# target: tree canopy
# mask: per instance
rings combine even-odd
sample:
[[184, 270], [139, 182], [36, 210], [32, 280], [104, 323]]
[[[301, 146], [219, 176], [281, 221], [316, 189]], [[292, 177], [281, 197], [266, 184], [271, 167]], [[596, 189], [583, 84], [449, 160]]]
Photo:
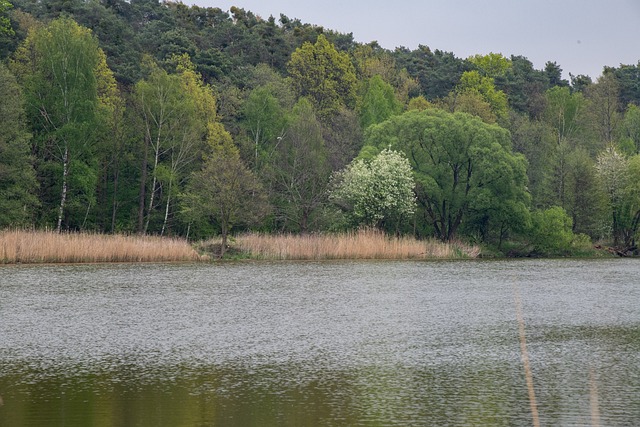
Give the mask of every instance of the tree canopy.
[[345, 210], [354, 224], [386, 228], [396, 232], [403, 221], [410, 220], [415, 211], [416, 204], [414, 190], [415, 185], [410, 164], [403, 155], [395, 151], [384, 149], [380, 153], [370, 160], [356, 159], [342, 171], [334, 175], [330, 198]]
[[355, 70], [346, 52], [338, 52], [324, 35], [319, 35], [315, 44], [307, 42], [291, 54], [291, 58], [287, 66], [294, 90], [300, 97], [309, 97], [312, 101], [314, 106], [321, 116], [330, 116], [341, 107], [354, 108], [356, 99], [356, 79]]
[[[640, 149], [640, 75], [638, 63], [604, 68], [602, 76], [565, 75], [559, 64], [549, 61], [539, 70], [524, 56], [493, 53], [463, 57], [425, 45], [387, 50], [376, 42], [360, 43], [345, 34], [282, 15], [264, 18], [243, 8], [222, 9], [156, 1], [0, 1], [0, 110], [3, 127], [0, 131], [0, 226], [50, 227], [54, 229], [198, 236], [255, 228], [271, 232], [318, 232], [340, 228], [346, 215], [351, 225], [371, 223], [391, 231], [449, 240], [455, 238], [479, 241], [504, 251], [504, 243], [543, 252], [564, 251], [541, 242], [547, 226], [561, 223], [567, 238], [583, 241], [587, 238], [633, 248], [638, 235], [637, 166]], [[386, 191], [398, 198], [389, 212], [380, 207], [381, 194], [365, 202], [346, 194], [348, 175], [380, 192], [394, 183], [379, 174], [392, 169], [405, 178], [404, 161], [410, 165], [415, 212], [410, 215], [408, 192]], [[206, 212], [224, 202], [205, 196], [202, 181], [218, 187], [221, 196], [228, 187], [245, 196], [223, 203], [236, 211], [223, 217]], [[252, 194], [230, 184], [234, 175]], [[242, 214], [256, 210], [264, 213], [249, 221]], [[250, 206], [257, 193], [267, 206]], [[336, 201], [345, 209], [343, 216], [335, 210]]]
[[522, 221], [528, 205], [528, 195], [526, 191], [526, 161], [523, 156], [512, 153], [509, 132], [495, 125], [489, 125], [465, 113], [448, 113], [441, 110], [428, 109], [423, 111], [411, 111], [390, 119], [369, 129], [363, 151], [381, 150], [387, 147], [403, 152], [410, 161], [415, 174], [417, 199], [436, 236], [443, 240], [450, 240], [455, 237], [461, 225], [479, 227], [483, 233], [489, 233], [491, 228], [502, 226], [505, 221]]

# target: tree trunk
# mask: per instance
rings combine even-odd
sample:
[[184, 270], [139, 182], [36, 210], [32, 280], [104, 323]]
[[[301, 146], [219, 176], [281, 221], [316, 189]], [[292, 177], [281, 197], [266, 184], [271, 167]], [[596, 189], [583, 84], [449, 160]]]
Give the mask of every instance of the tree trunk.
[[614, 247], [618, 248], [619, 240], [619, 234], [617, 217], [617, 213], [614, 209], [613, 213], [612, 224], [612, 232], [614, 241], [613, 242]]
[[158, 163], [159, 152], [156, 149], [155, 154], [153, 173], [152, 185], [151, 187], [149, 204], [147, 210], [147, 216], [146, 221], [144, 227], [144, 234], [147, 233], [150, 220], [151, 214], [153, 210], [153, 206], [155, 195], [157, 181], [156, 170]]
[[143, 234], [144, 232], [143, 225], [144, 227], [144, 214], [145, 210], [146, 190], [146, 185], [148, 162], [148, 149], [150, 141], [149, 140], [148, 133], [144, 139], [144, 146], [142, 163], [141, 170], [141, 177], [139, 195], [138, 220], [138, 233]]
[[162, 124], [160, 124], [158, 128], [158, 134], [156, 138], [156, 143], [154, 147], [154, 163], [152, 173], [153, 171], [152, 187], [151, 185], [150, 199], [147, 211], [147, 217], [144, 228], [144, 234], [148, 233], [147, 232], [150, 220], [151, 214], [153, 210], [153, 206], [157, 181], [157, 177], [156, 172], [159, 161]]
[[165, 209], [165, 213], [162, 227], [160, 235], [163, 236], [165, 231], [168, 219], [169, 210], [170, 206], [171, 196], [172, 184], [170, 180], [169, 185], [169, 187], [167, 196], [167, 200]]
[[220, 253], [220, 258], [223, 259], [226, 252], [227, 241], [228, 239], [228, 234], [227, 227], [223, 224], [221, 228], [221, 235], [222, 239]]
[[226, 206], [222, 206], [219, 208], [221, 213], [220, 220], [221, 239], [222, 238], [220, 253], [220, 258], [223, 258], [226, 253], [226, 249], [228, 240], [228, 234], [231, 227], [231, 214], [230, 210], [226, 209]]
[[638, 210], [635, 214], [632, 223], [630, 235], [631, 235], [630, 241], [630, 245], [628, 246], [636, 246], [636, 242], [635, 237], [637, 233], [638, 229], [638, 227], [640, 224], [640, 210]]
[[115, 233], [115, 228], [117, 209], [117, 195], [118, 191], [119, 167], [116, 162], [116, 168], [114, 174], [113, 183], [114, 187], [113, 192], [112, 208], [111, 223], [111, 234]]
[[66, 201], [68, 180], [69, 158], [69, 150], [68, 145], [69, 144], [65, 143], [65, 148], [63, 158], [63, 171], [62, 180], [61, 199], [59, 208], [57, 226], [56, 230], [59, 234], [61, 231], [62, 223]]
[[303, 208], [300, 223], [300, 230], [302, 234], [306, 234], [308, 230], [308, 221], [310, 213], [308, 208]]

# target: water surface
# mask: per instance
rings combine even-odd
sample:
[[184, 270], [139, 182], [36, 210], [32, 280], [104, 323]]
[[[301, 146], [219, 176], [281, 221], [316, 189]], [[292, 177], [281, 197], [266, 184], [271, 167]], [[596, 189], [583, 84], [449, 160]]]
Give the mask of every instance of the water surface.
[[401, 426], [532, 425], [530, 403], [522, 360], [515, 299], [520, 298], [537, 407], [542, 425], [640, 425], [640, 264], [635, 260], [578, 261], [570, 260], [512, 260], [508, 261], [235, 263], [212, 265], [120, 265], [20, 266], [0, 268], [0, 426]]

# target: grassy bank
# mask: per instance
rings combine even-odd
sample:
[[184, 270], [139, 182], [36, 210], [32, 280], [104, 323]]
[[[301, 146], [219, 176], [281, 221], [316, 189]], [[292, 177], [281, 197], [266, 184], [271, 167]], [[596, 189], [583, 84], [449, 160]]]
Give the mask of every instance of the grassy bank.
[[360, 231], [340, 234], [278, 235], [255, 233], [244, 234], [236, 237], [233, 247], [239, 252], [247, 254], [252, 258], [279, 260], [310, 260], [333, 259], [446, 259], [475, 258], [479, 256], [480, 248], [459, 243], [443, 243], [435, 240], [425, 241], [420, 241], [410, 237], [391, 237], [377, 230], [360, 230]]
[[104, 262], [158, 262], [191, 261], [199, 260], [200, 256], [185, 240], [146, 236], [107, 235], [82, 233], [59, 233], [44, 231], [27, 231], [13, 230], [0, 232], [0, 263], [81, 263]]

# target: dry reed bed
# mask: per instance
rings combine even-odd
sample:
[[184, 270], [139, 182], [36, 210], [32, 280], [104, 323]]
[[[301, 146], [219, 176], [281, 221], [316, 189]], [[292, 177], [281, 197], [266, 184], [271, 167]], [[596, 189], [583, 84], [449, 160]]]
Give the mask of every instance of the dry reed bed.
[[48, 231], [8, 231], [0, 231], [0, 263], [80, 263], [103, 262], [154, 262], [193, 261], [201, 259], [196, 251], [184, 240], [147, 236], [106, 235], [82, 233], [64, 233], [60, 234]]
[[419, 241], [410, 237], [391, 237], [379, 231], [370, 229], [341, 234], [284, 235], [271, 235], [259, 233], [251, 233], [238, 236], [234, 247], [258, 259], [294, 260], [351, 259], [440, 259], [475, 258], [479, 256], [480, 252], [479, 248], [458, 242], [444, 243], [437, 241]]

